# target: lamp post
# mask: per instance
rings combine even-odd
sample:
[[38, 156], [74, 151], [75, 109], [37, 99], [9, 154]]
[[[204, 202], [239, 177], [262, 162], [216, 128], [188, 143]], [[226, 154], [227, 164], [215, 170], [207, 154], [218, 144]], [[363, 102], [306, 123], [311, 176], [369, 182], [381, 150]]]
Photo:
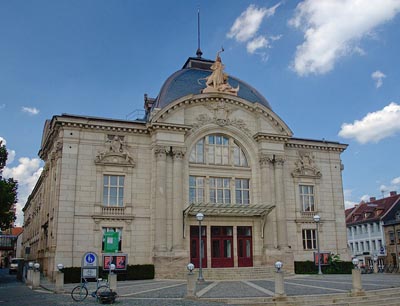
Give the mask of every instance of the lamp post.
[[320, 251], [319, 234], [319, 228], [320, 216], [318, 215], [314, 215], [313, 219], [316, 224], [317, 243], [317, 247], [318, 255], [317, 253], [318, 263], [318, 274], [322, 275], [321, 264]]
[[202, 256], [203, 252], [202, 241], [202, 237], [201, 222], [204, 218], [204, 214], [200, 213], [196, 213], [196, 218], [199, 222], [199, 271], [198, 282], [204, 282], [204, 279], [202, 273]]

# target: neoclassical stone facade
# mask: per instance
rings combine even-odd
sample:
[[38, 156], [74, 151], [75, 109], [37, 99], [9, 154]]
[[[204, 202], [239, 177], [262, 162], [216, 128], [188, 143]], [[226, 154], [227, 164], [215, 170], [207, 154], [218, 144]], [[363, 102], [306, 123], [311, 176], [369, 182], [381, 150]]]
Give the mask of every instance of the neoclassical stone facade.
[[145, 97], [145, 119], [132, 121], [70, 115], [57, 115], [46, 122], [39, 156], [45, 161], [44, 170], [24, 209], [25, 234], [23, 244], [32, 250], [27, 257], [41, 261], [45, 273], [51, 274], [59, 262], [68, 267], [80, 267], [82, 254], [90, 250], [102, 255], [104, 231], [118, 231], [120, 239], [119, 250], [128, 255], [129, 264], [155, 264], [157, 277], [182, 277], [188, 262], [199, 265], [199, 224], [194, 215], [201, 211], [205, 216], [200, 230], [204, 249], [202, 265], [206, 272], [217, 269], [271, 268], [276, 260], [283, 261], [287, 270], [293, 270], [294, 261], [312, 260], [316, 247], [316, 226], [312, 219], [315, 214], [321, 215], [320, 236], [321, 251], [333, 252], [347, 258], [347, 245], [341, 172], [342, 168], [340, 156], [347, 146], [336, 142], [294, 138], [291, 130], [272, 110], [268, 102], [252, 87], [236, 78], [227, 75], [215, 62], [198, 58], [189, 58], [183, 68], [168, 78], [156, 99]]

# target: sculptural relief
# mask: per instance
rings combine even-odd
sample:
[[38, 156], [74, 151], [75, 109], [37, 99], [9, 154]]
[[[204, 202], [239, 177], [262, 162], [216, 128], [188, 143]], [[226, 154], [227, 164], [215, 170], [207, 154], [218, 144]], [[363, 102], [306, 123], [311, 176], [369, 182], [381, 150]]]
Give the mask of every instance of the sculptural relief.
[[123, 136], [113, 135], [108, 135], [108, 138], [105, 144], [106, 148], [105, 150], [98, 153], [95, 159], [95, 163], [104, 164], [122, 164], [134, 166], [135, 164], [133, 158], [128, 150], [128, 147], [124, 140]]

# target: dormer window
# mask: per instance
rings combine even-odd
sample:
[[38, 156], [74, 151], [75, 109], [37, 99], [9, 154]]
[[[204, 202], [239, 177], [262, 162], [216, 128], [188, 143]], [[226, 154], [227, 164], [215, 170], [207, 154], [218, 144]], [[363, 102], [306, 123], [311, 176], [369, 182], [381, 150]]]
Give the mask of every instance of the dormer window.
[[396, 210], [395, 217], [396, 220], [400, 220], [400, 210], [398, 210], [397, 212]]

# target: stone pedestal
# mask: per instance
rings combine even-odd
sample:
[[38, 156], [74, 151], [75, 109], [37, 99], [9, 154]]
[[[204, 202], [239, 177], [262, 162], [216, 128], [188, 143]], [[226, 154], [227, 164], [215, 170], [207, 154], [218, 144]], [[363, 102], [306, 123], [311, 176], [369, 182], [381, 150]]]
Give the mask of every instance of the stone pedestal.
[[27, 271], [26, 284], [26, 285], [30, 286], [32, 283], [32, 274], [33, 270], [32, 269], [28, 269]]
[[281, 272], [276, 272], [275, 275], [275, 298], [279, 298], [286, 297], [284, 286], [284, 274], [281, 270]]
[[35, 270], [33, 271], [32, 272], [32, 289], [39, 288], [40, 286], [40, 271], [36, 270]]
[[55, 274], [55, 292], [58, 293], [63, 293], [64, 291], [64, 273], [59, 271], [56, 271]]
[[187, 275], [187, 291], [186, 298], [187, 298], [191, 299], [196, 298], [196, 276], [194, 273], [190, 273], [188, 274]]
[[108, 279], [108, 283], [109, 281], [110, 288], [112, 291], [116, 291], [117, 289], [117, 275], [115, 274], [109, 274]]
[[376, 261], [374, 261], [373, 267], [374, 273], [378, 273], [378, 262]]
[[358, 296], [366, 294], [362, 288], [361, 275], [361, 270], [357, 269], [353, 269], [352, 272], [352, 285], [353, 287], [351, 291], [351, 295], [354, 296]]

